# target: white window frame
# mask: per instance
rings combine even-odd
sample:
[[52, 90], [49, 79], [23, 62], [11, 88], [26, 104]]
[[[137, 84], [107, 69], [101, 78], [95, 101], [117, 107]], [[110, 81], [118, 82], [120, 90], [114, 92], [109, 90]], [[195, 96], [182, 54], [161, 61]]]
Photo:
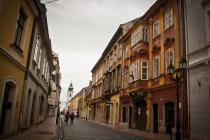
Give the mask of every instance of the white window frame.
[[157, 37], [160, 33], [160, 22], [161, 21], [157, 20], [153, 23], [153, 38]]
[[[141, 63], [141, 80], [148, 80], [148, 60], [142, 60]], [[145, 69], [145, 67], [147, 71], [146, 74], [146, 79], [143, 79], [143, 69]], [[143, 64], [145, 61], [147, 65], [145, 66], [143, 66]]]
[[44, 57], [43, 61], [42, 74], [43, 76], [45, 74], [45, 70], [46, 60]]
[[167, 9], [165, 12], [164, 18], [165, 16], [164, 20], [165, 18], [165, 30], [166, 30], [173, 25], [173, 17], [174, 19], [173, 14], [173, 8], [169, 8], [171, 9]]
[[141, 32], [142, 29], [140, 27], [136, 29], [131, 35], [131, 46], [133, 46], [139, 42], [141, 39], [142, 41], [142, 32], [141, 34], [142, 30]]
[[[156, 56], [153, 58], [153, 78], [156, 78], [160, 76], [160, 57], [159, 56]], [[158, 61], [157, 61], [158, 60]], [[158, 63], [157, 63], [158, 62]], [[158, 68], [157, 68], [158, 67]]]
[[34, 54], [34, 58], [33, 58], [36, 63], [37, 61], [37, 59], [39, 47], [40, 44], [39, 39], [39, 34], [37, 32], [35, 44]]
[[42, 50], [40, 48], [39, 54], [38, 67], [38, 69], [40, 69], [41, 63], [42, 54]]
[[45, 66], [45, 70], [44, 77], [46, 79], [47, 72], [48, 62], [47, 62]]
[[[166, 51], [165, 58], [165, 69], [166, 73], [168, 73], [167, 69], [169, 64], [170, 64], [172, 58], [172, 65], [174, 65], [174, 52], [172, 48], [170, 48]], [[172, 54], [172, 55], [171, 56], [171, 54]]]
[[137, 60], [136, 62], [133, 63], [133, 71], [134, 81], [138, 80], [138, 73], [139, 69], [138, 71], [139, 64]]

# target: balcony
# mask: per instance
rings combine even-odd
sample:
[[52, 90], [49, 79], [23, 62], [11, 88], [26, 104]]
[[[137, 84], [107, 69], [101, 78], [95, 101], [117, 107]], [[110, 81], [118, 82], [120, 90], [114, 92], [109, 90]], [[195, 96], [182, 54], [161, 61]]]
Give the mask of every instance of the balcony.
[[136, 91], [142, 88], [145, 89], [147, 88], [147, 82], [149, 81], [141, 80], [140, 79], [135, 81], [134, 81], [130, 83], [129, 84], [128, 90], [130, 94], [130, 92], [132, 92]]
[[148, 47], [148, 43], [146, 42], [141, 41], [133, 47], [131, 49], [131, 54], [130, 59], [131, 61], [135, 61], [137, 59], [141, 57], [148, 57], [149, 52]]

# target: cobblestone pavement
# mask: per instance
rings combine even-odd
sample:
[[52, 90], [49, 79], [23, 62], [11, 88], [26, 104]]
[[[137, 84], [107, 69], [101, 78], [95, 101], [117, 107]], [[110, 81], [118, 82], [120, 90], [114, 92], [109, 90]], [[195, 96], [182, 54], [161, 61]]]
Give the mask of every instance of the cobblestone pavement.
[[64, 136], [64, 140], [143, 140], [142, 138], [127, 134], [105, 126], [103, 126], [89, 122], [85, 120], [77, 119], [76, 118], [73, 124], [70, 123], [66, 125], [67, 124], [63, 123]]

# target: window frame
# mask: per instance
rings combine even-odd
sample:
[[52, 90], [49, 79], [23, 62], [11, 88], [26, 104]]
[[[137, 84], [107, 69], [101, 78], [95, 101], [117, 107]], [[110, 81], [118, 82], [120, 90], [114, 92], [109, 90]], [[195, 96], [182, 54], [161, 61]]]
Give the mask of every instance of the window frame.
[[37, 62], [38, 52], [40, 44], [39, 39], [39, 34], [37, 32], [36, 37], [35, 44], [34, 55], [33, 59], [36, 64]]
[[40, 47], [39, 51], [39, 55], [38, 66], [37, 66], [40, 71], [41, 65], [42, 53], [42, 49]]
[[22, 42], [25, 29], [26, 22], [27, 18], [27, 16], [22, 6], [19, 10], [18, 17], [16, 22], [16, 26], [15, 33], [13, 41], [13, 45], [21, 51], [23, 51], [23, 47], [21, 47]]
[[[148, 80], [148, 60], [142, 60], [141, 63], [141, 80]], [[146, 75], [146, 79], [143, 79], [143, 69], [145, 69], [145, 67], [147, 71]], [[145, 62], [147, 63], [147, 66], [143, 66], [144, 61]]]
[[[153, 78], [158, 78], [160, 75], [160, 56], [155, 56], [153, 59]], [[158, 63], [154, 61], [157, 60], [158, 60]], [[158, 64], [158, 69], [156, 65]], [[158, 70], [158, 72], [155, 71]]]
[[153, 23], [153, 38], [155, 38], [160, 35], [160, 20], [158, 19], [154, 21], [156, 22]]
[[142, 41], [147, 42], [148, 42], [148, 30], [146, 26], [145, 25], [142, 29]]
[[[169, 59], [172, 57], [172, 65], [174, 65], [174, 50], [171, 48], [167, 49], [167, 50], [165, 54], [165, 69], [166, 73], [168, 73], [168, 69], [167, 71], [168, 65], [170, 64], [169, 60], [170, 61]], [[172, 55], [173, 56], [170, 56], [168, 55], [171, 51]]]
[[174, 18], [173, 13], [173, 8], [170, 8], [166, 9], [166, 10], [164, 14], [164, 26], [165, 30], [166, 30], [171, 27], [174, 23], [174, 19], [172, 18]]

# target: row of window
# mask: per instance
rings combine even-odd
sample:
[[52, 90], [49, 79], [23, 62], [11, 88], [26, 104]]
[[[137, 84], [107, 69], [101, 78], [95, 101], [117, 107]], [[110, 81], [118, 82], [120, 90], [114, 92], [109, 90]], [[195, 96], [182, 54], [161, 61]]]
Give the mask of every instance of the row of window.
[[[131, 45], [133, 46], [139, 42], [140, 41], [148, 42], [148, 38], [147, 27], [143, 26], [144, 27], [140, 27], [135, 31], [131, 34]], [[172, 9], [167, 9], [165, 12], [164, 16], [165, 30], [172, 26], [173, 24], [173, 9], [171, 8]], [[159, 19], [157, 20], [153, 23], [153, 38], [157, 37], [160, 33], [160, 23]]]
[[[35, 47], [34, 54], [34, 58], [33, 58], [35, 63], [37, 64], [37, 67], [40, 71], [41, 67], [41, 64], [43, 64], [43, 66], [41, 71], [44, 77], [44, 78], [48, 80], [49, 79], [49, 67], [47, 62], [45, 58], [42, 59], [43, 54], [42, 49], [39, 49], [40, 45], [40, 41], [38, 33], [36, 36]], [[22, 39], [25, 26], [26, 22], [27, 16], [22, 7], [21, 7], [19, 11], [19, 13], [16, 25], [16, 30], [14, 38], [14, 43], [15, 47], [20, 48], [18, 49], [23, 50], [23, 48], [21, 46], [21, 41], [24, 39]], [[42, 62], [43, 59], [43, 63]], [[46, 81], [48, 82], [50, 81]]]
[[[50, 71], [49, 70], [49, 66], [47, 61], [42, 52], [42, 50], [40, 46], [41, 46], [39, 34], [37, 32], [35, 43], [34, 55], [33, 59], [34, 61], [37, 65], [38, 70], [40, 70], [42, 74], [47, 81], [48, 83], [49, 81], [49, 75]], [[42, 66], [42, 70], [41, 68], [41, 64], [43, 64]]]
[[[164, 16], [164, 20], [165, 26], [164, 24], [165, 30], [166, 30], [173, 25], [173, 10], [171, 7], [169, 10], [168, 8], [165, 12]], [[157, 20], [153, 23], [153, 38], [157, 37], [160, 33], [160, 20], [159, 19]]]
[[[140, 79], [143, 80], [148, 80], [148, 61], [146, 60], [140, 60], [135, 62], [130, 65], [130, 82], [132, 82]], [[156, 78], [160, 76], [160, 58], [159, 56], [155, 56], [153, 60], [153, 78]], [[165, 61], [166, 74], [167, 72], [167, 68], [170, 63], [173, 64], [174, 64], [174, 53], [172, 48], [169, 48], [166, 53], [166, 58], [165, 56], [166, 63]]]

